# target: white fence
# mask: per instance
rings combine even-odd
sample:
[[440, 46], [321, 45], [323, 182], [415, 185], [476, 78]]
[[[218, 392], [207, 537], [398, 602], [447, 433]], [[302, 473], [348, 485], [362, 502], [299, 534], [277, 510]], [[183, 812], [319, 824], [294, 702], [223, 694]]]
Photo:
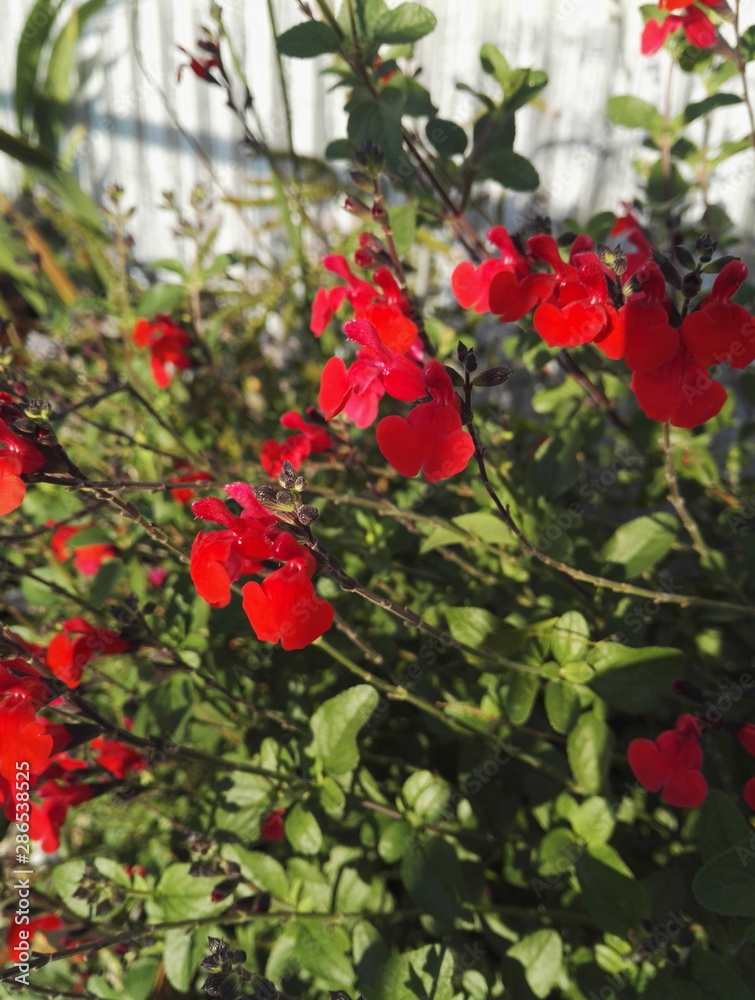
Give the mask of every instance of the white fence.
[[[649, 59], [639, 56], [641, 21], [637, 0], [424, 0], [440, 21], [437, 31], [418, 46], [418, 64], [443, 117], [467, 122], [474, 112], [474, 99], [455, 88], [458, 81], [485, 86], [478, 55], [482, 42], [495, 41], [512, 64], [545, 69], [551, 80], [539, 103], [520, 113], [516, 149], [532, 159], [541, 175], [540, 210], [558, 219], [569, 215], [584, 219], [598, 209], [616, 210], [636, 193], [632, 159], [640, 153], [641, 132], [613, 128], [605, 117], [606, 100], [613, 94], [632, 93], [659, 105], [665, 93], [669, 62], [663, 53]], [[138, 235], [137, 254], [144, 258], [181, 254], [170, 232], [171, 219], [158, 207], [167, 188], [185, 200], [192, 185], [207, 175], [166, 108], [163, 93], [182, 127], [203, 146], [229, 191], [242, 195], [253, 164], [241, 149], [239, 129], [218, 88], [207, 86], [187, 71], [178, 85], [175, 71], [183, 58], [176, 45], [194, 49], [202, 21], [208, 22], [209, 0], [110, 0], [88, 24], [80, 43], [79, 78], [73, 118], [85, 127], [75, 146], [74, 163], [83, 186], [97, 197], [110, 182], [120, 181], [138, 212], [131, 229]], [[247, 72], [259, 114], [270, 127], [272, 142], [283, 147], [285, 134], [273, 41], [266, 0], [221, 0], [225, 19]], [[342, 90], [328, 94], [330, 79], [319, 74], [326, 61], [285, 61], [293, 102], [293, 135], [298, 152], [321, 155], [328, 140], [345, 135]], [[32, 0], [0, 0], [0, 126], [16, 131], [12, 100], [16, 45]], [[712, 194], [725, 205], [745, 236], [752, 230], [755, 177], [750, 153], [741, 153], [720, 169]], [[221, 238], [222, 248], [253, 249], [251, 232], [230, 210], [225, 215]], [[717, 136], [738, 139], [748, 131], [743, 108], [720, 113]], [[702, 97], [693, 80], [676, 73], [671, 91], [672, 111], [678, 111], [686, 100]], [[295, 0], [273, 0], [279, 31], [302, 19]], [[7, 158], [0, 155], [0, 190], [12, 189], [19, 176]], [[755, 21], [755, 0], [742, 0], [743, 24]]]

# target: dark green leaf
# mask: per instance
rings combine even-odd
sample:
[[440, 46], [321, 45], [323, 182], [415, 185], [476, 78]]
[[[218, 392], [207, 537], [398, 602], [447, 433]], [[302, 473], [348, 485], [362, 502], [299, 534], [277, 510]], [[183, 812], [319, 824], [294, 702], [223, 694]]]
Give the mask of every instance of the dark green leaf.
[[561, 664], [571, 661], [577, 661], [584, 656], [588, 649], [588, 642], [590, 635], [589, 623], [579, 611], [569, 611], [561, 615], [554, 627], [551, 639], [551, 651], [555, 659]]
[[567, 734], [573, 726], [580, 712], [580, 703], [578, 695], [572, 686], [560, 680], [549, 680], [546, 685], [545, 692], [545, 707], [549, 722], [555, 731], [562, 734]]
[[740, 843], [748, 836], [749, 828], [746, 820], [727, 794], [717, 789], [710, 789], [706, 799], [701, 808], [696, 830], [697, 840], [703, 860], [707, 862], [719, 855], [723, 851]]
[[468, 142], [466, 131], [454, 122], [438, 118], [428, 120], [425, 131], [429, 141], [441, 155], [449, 157], [465, 153]]
[[285, 820], [285, 830], [287, 839], [296, 852], [303, 854], [313, 855], [318, 853], [322, 845], [323, 838], [319, 824], [304, 803], [298, 802], [287, 814]]
[[694, 894], [699, 903], [712, 911], [726, 916], [747, 917], [755, 916], [755, 835], [751, 835], [717, 855], [706, 863], [696, 875], [693, 885]]
[[310, 20], [294, 26], [278, 36], [276, 43], [279, 53], [286, 56], [305, 59], [315, 57], [323, 54], [336, 52], [339, 48], [339, 39], [332, 29], [324, 23], [316, 20]]
[[640, 883], [598, 860], [587, 853], [576, 862], [576, 872], [582, 892], [582, 901], [600, 929], [607, 933], [625, 937], [630, 929], [637, 928], [641, 920], [650, 916], [650, 902], [646, 890]]
[[572, 773], [587, 794], [598, 794], [606, 779], [613, 743], [611, 731], [606, 723], [593, 712], [587, 712], [582, 715], [570, 733], [567, 740], [567, 754]]
[[683, 121], [688, 124], [698, 118], [708, 114], [718, 108], [742, 103], [742, 98], [736, 94], [721, 92], [709, 96], [700, 101], [692, 103], [686, 106], [683, 113]]
[[630, 95], [616, 96], [609, 98], [607, 105], [607, 113], [610, 121], [615, 124], [630, 128], [643, 128], [652, 133], [660, 130], [663, 126], [663, 117], [657, 109], [646, 101]]
[[376, 44], [397, 44], [414, 43], [434, 30], [438, 21], [434, 14], [424, 6], [416, 3], [402, 3], [392, 10], [387, 10], [378, 18], [373, 30], [373, 39]]
[[589, 682], [589, 686], [611, 706], [629, 712], [642, 713], [656, 707], [662, 698], [669, 692], [671, 683], [684, 667], [685, 658], [681, 651], [673, 648], [651, 646], [640, 648], [627, 647], [614, 642], [603, 642], [590, 654], [589, 661], [597, 673]]

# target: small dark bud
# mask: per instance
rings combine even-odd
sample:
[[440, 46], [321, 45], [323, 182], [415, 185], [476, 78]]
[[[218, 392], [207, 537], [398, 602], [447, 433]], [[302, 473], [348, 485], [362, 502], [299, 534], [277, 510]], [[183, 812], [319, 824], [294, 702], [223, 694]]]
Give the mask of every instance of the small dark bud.
[[690, 271], [684, 275], [682, 283], [682, 293], [686, 299], [691, 299], [697, 295], [700, 291], [702, 286], [702, 277], [695, 271]]
[[352, 181], [356, 187], [365, 192], [371, 193], [374, 192], [374, 184], [371, 178], [361, 171], [352, 171], [350, 175]]
[[457, 357], [460, 363], [464, 363], [466, 357], [469, 351], [467, 347], [460, 341], [457, 347]]
[[385, 156], [381, 148], [372, 140], [368, 139], [357, 147], [355, 151], [355, 157], [356, 161], [363, 169], [366, 174], [375, 177], [382, 171], [385, 163]]
[[343, 207], [346, 211], [358, 217], [366, 220], [371, 218], [371, 210], [361, 199], [350, 196], [346, 196]]
[[[219, 902], [227, 898], [234, 890], [238, 881], [237, 877], [232, 879], [226, 879], [213, 888], [211, 895], [211, 899], [213, 903]], [[235, 961], [245, 961], [245, 957], [239, 960], [233, 959]]]
[[196, 831], [189, 831], [186, 837], [188, 849], [193, 853], [201, 855], [207, 853], [212, 844], [212, 840], [203, 833]]
[[714, 253], [717, 248], [717, 241], [713, 240], [709, 234], [703, 234], [698, 239], [696, 243], [696, 248], [700, 256], [701, 263], [707, 263], [711, 260]]
[[678, 263], [683, 267], [689, 270], [694, 270], [696, 266], [694, 258], [687, 248], [681, 245], [674, 248], [674, 255]]
[[476, 355], [474, 351], [470, 350], [467, 354], [464, 360], [465, 371], [468, 373], [474, 372], [477, 368], [478, 363]]
[[292, 489], [297, 478], [297, 471], [291, 462], [286, 459], [283, 464], [280, 472], [277, 477], [278, 482], [284, 490], [288, 490]]
[[653, 259], [661, 271], [666, 281], [674, 288], [678, 290], [682, 290], [682, 276], [667, 257], [654, 248], [652, 252]]
[[477, 387], [491, 387], [499, 385], [506, 381], [513, 373], [511, 369], [504, 366], [495, 366], [479, 374], [472, 380], [472, 384]]
[[47, 420], [51, 409], [51, 404], [41, 399], [30, 399], [24, 408], [25, 416], [32, 420]]
[[112, 908], [112, 904], [107, 900], [103, 900], [98, 903], [95, 909], [96, 916], [102, 916], [106, 913]]
[[295, 481], [292, 488], [297, 492], [302, 493], [307, 487], [307, 483], [303, 476], [298, 476]]
[[[556, 241], [559, 247], [568, 247], [572, 245], [577, 238], [577, 234], [572, 231], [566, 231], [559, 236]], [[596, 253], [597, 251], [597, 245], [596, 247]]]
[[297, 517], [300, 523], [306, 526], [313, 523], [318, 519], [319, 515], [318, 509], [310, 505], [303, 505], [297, 509]]
[[464, 384], [464, 378], [453, 368], [444, 364], [444, 368], [451, 380], [452, 384], [456, 387], [462, 387]]

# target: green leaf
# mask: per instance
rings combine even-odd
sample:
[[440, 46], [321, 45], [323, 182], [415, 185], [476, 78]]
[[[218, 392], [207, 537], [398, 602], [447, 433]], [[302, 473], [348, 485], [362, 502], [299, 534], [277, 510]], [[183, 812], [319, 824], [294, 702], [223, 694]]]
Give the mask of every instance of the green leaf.
[[315, 755], [322, 763], [326, 770], [334, 774], [345, 774], [357, 765], [359, 758], [357, 735], [377, 706], [379, 699], [377, 691], [369, 685], [357, 685], [338, 695], [319, 706], [312, 717], [311, 726], [313, 736], [312, 749]]
[[588, 853], [577, 861], [576, 872], [582, 892], [582, 901], [600, 929], [607, 933], [625, 937], [630, 929], [637, 927], [642, 919], [650, 915], [650, 901], [646, 890], [640, 883], [596, 859]]
[[590, 847], [608, 842], [612, 835], [616, 821], [613, 811], [604, 798], [592, 797], [582, 802], [573, 812], [570, 817], [570, 821], [575, 833], [583, 839]]
[[603, 559], [624, 567], [626, 578], [631, 579], [650, 569], [665, 557], [676, 539], [676, 522], [672, 515], [663, 513], [652, 516], [640, 516], [620, 526], [603, 547]]
[[[589, 682], [590, 688], [611, 706], [632, 713], [644, 713], [656, 707], [660, 701], [669, 691], [671, 683], [684, 668], [685, 658], [680, 650], [669, 647], [656, 647], [632, 648], [612, 642], [602, 642], [590, 654], [588, 661], [597, 673]], [[639, 615], [636, 620], [641, 624]]]
[[435, 919], [438, 928], [450, 928], [455, 920], [461, 917], [463, 912], [458, 902], [463, 886], [462, 872], [458, 857], [449, 843], [436, 836], [404, 855], [401, 867], [401, 877], [407, 892], [414, 902]]
[[219, 781], [220, 802], [215, 815], [215, 824], [218, 829], [234, 833], [246, 843], [259, 838], [262, 822], [274, 805], [275, 792], [267, 778], [234, 770], [230, 775], [224, 775]]
[[309, 59], [323, 54], [337, 52], [340, 44], [338, 37], [330, 27], [321, 21], [310, 20], [294, 26], [277, 37], [276, 44], [278, 52], [282, 55], [296, 58]]
[[484, 43], [480, 50], [480, 61], [484, 72], [496, 79], [505, 93], [509, 85], [511, 74], [511, 69], [509, 64], [505, 57], [497, 46], [492, 43]]
[[444, 612], [450, 632], [454, 639], [472, 647], [477, 648], [483, 644], [487, 636], [499, 626], [500, 622], [492, 613], [483, 608], [465, 607], [444, 607]]
[[345, 107], [348, 116], [347, 131], [349, 138], [356, 147], [369, 140], [378, 146], [385, 154], [387, 166], [391, 169], [396, 169], [403, 153], [401, 122], [405, 99], [403, 93], [396, 87], [386, 85], [381, 89], [377, 98], [371, 93], [363, 88], [355, 88]]
[[409, 811], [408, 818], [416, 825], [435, 822], [441, 818], [450, 799], [451, 789], [447, 782], [428, 771], [422, 770], [412, 774], [403, 785], [401, 796]]
[[516, 191], [533, 191], [539, 186], [540, 182], [539, 174], [531, 162], [526, 158], [510, 149], [500, 148], [488, 150], [481, 160], [478, 166], [479, 177], [492, 179], [504, 187]]
[[186, 288], [183, 284], [175, 283], [162, 283], [158, 282], [151, 286], [142, 298], [137, 307], [136, 314], [148, 320], [161, 313], [169, 314], [183, 302], [188, 294]]
[[729, 106], [742, 103], [742, 98], [735, 94], [724, 92], [721, 92], [711, 95], [698, 102], [691, 103], [685, 107], [683, 114], [683, 121], [688, 124], [698, 118], [708, 114], [720, 107]]
[[692, 982], [700, 987], [704, 1000], [752, 1000], [755, 995], [735, 972], [730, 958], [696, 948], [691, 955], [688, 970]]
[[347, 139], [337, 139], [330, 142], [326, 147], [324, 155], [327, 161], [346, 160], [352, 160], [354, 156], [354, 147], [352, 142]]
[[417, 213], [417, 201], [408, 201], [402, 204], [393, 206], [389, 209], [389, 221], [393, 234], [394, 241], [398, 254], [403, 257], [409, 252], [413, 245], [416, 231]]
[[516, 725], [524, 725], [531, 715], [540, 686], [540, 680], [537, 676], [527, 673], [519, 673], [513, 678], [506, 695], [506, 709], [509, 720]]
[[[216, 877], [195, 876], [190, 875], [190, 863], [175, 863], [168, 866], [163, 873], [155, 889], [153, 898], [146, 903], [150, 920], [160, 919], [167, 922], [191, 919], [211, 917], [220, 913], [228, 907], [228, 900], [212, 902], [211, 893], [220, 880]], [[156, 908], [160, 913], [155, 913]]]
[[285, 817], [285, 831], [287, 839], [296, 852], [303, 854], [313, 855], [318, 853], [322, 846], [323, 838], [321, 829], [316, 819], [303, 803], [297, 802]]
[[609, 120], [615, 124], [630, 128], [643, 128], [652, 133], [660, 131], [663, 127], [663, 116], [653, 105], [639, 98], [629, 95], [619, 95], [609, 98], [607, 104], [607, 112]]
[[326, 925], [320, 920], [307, 921], [305, 913], [294, 923], [289, 924], [277, 937], [269, 954], [265, 975], [276, 983], [291, 976], [292, 970], [302, 970], [321, 979], [334, 989], [350, 990], [354, 982], [354, 970], [348, 956], [350, 945], [349, 937], [345, 930], [332, 922]]
[[57, 12], [63, 0], [36, 0], [28, 14], [19, 39], [16, 55], [16, 72], [14, 102], [19, 129], [25, 133], [25, 117], [36, 87], [39, 70], [39, 64], [42, 52], [50, 35]]
[[696, 837], [703, 860], [707, 862], [719, 855], [724, 850], [738, 844], [748, 836], [750, 829], [747, 822], [729, 796], [718, 789], [710, 789], [701, 808], [696, 829]]
[[501, 519], [492, 514], [485, 511], [479, 511], [453, 517], [453, 524], [474, 536], [492, 544], [503, 544], [510, 543], [512, 539], [511, 531]]
[[705, 863], [696, 876], [693, 883], [693, 892], [699, 903], [712, 911], [726, 916], [745, 917], [755, 917], [755, 836], [750, 836], [724, 851]]
[[528, 935], [515, 944], [508, 952], [508, 957], [518, 960], [524, 967], [527, 983], [537, 998], [546, 998], [559, 982], [563, 963], [563, 947], [560, 935], [555, 930], [543, 929]]
[[121, 560], [108, 560], [99, 568], [91, 586], [89, 598], [90, 602], [94, 607], [101, 608], [111, 595], [126, 572], [126, 567]]
[[412, 826], [404, 820], [394, 820], [386, 826], [381, 835], [377, 847], [378, 853], [383, 861], [388, 864], [392, 864], [401, 859], [409, 848], [413, 841], [414, 833]]
[[546, 685], [544, 698], [547, 717], [553, 729], [558, 733], [567, 734], [573, 726], [580, 712], [580, 702], [579, 697], [572, 686], [560, 680], [549, 680]]
[[567, 739], [567, 755], [573, 775], [585, 792], [592, 794], [599, 794], [607, 775], [613, 742], [611, 731], [604, 721], [592, 712], [587, 712], [582, 715]]
[[587, 651], [590, 632], [589, 624], [583, 615], [577, 611], [568, 611], [561, 615], [555, 625], [551, 639], [551, 653], [560, 665], [572, 661], [579, 661]]
[[206, 954], [207, 929], [173, 928], [166, 931], [163, 958], [166, 978], [171, 986], [180, 993], [187, 993], [203, 958]]
[[755, 25], [751, 25], [743, 31], [740, 37], [740, 49], [742, 57], [746, 63], [755, 59]]
[[279, 900], [285, 900], [288, 893], [289, 882], [288, 877], [282, 865], [274, 858], [264, 852], [248, 850], [237, 844], [224, 844], [222, 850], [222, 856], [227, 860], [234, 861], [239, 864], [242, 874], [251, 884], [256, 889], [269, 892], [272, 896]]
[[463, 154], [468, 144], [468, 138], [464, 129], [452, 121], [439, 118], [432, 118], [427, 123], [425, 130], [428, 140], [441, 156], [450, 157]]
[[373, 31], [373, 41], [377, 44], [399, 44], [414, 43], [434, 30], [438, 21], [434, 14], [425, 7], [415, 3], [403, 3], [394, 9], [384, 11], [375, 24]]

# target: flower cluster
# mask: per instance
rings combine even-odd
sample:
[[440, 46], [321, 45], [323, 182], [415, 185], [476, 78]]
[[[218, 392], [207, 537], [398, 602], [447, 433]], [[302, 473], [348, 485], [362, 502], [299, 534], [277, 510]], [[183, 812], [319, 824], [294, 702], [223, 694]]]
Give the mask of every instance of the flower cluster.
[[[590, 343], [614, 360], [623, 360], [632, 373], [631, 387], [643, 411], [649, 418], [692, 429], [717, 415], [726, 400], [725, 388], [707, 374], [708, 365], [726, 363], [741, 369], [755, 359], [755, 320], [744, 308], [730, 300], [747, 276], [747, 268], [737, 259], [724, 260], [710, 292], [691, 312], [687, 308], [700, 285], [700, 269], [713, 253], [707, 244], [697, 266], [684, 278], [653, 249], [630, 214], [619, 221], [613, 233], [622, 233], [636, 248], [634, 252], [610, 251], [583, 235], [574, 238], [566, 261], [555, 238], [545, 234], [533, 235], [520, 250], [502, 227], [495, 227], [487, 236], [502, 253], [475, 267], [466, 261], [456, 266], [451, 283], [460, 305], [481, 312], [489, 311], [504, 321], [520, 320], [532, 309], [534, 329], [551, 348], [569, 348]], [[683, 290], [684, 306], [679, 309], [667, 291], [667, 275]]]
[[[690, 714], [683, 714], [678, 718], [674, 729], [662, 732], [654, 741], [642, 738], [630, 741], [627, 753], [628, 762], [635, 776], [643, 787], [652, 792], [661, 791], [661, 796], [669, 805], [691, 808], [701, 805], [707, 796], [708, 788], [707, 781], [702, 773], [703, 755], [700, 740], [704, 727], [701, 719]], [[735, 737], [749, 753], [755, 755], [755, 725], [749, 724], [735, 726]], [[755, 810], [755, 776], [744, 785], [743, 796], [749, 806]]]
[[221, 531], [199, 532], [192, 546], [190, 572], [198, 594], [213, 607], [224, 607], [230, 602], [231, 585], [242, 576], [265, 572], [265, 561], [270, 560], [283, 565], [268, 574], [262, 583], [248, 582], [242, 587], [243, 607], [258, 640], [280, 644], [287, 650], [304, 648], [329, 629], [333, 621], [334, 610], [330, 604], [317, 596], [311, 579], [318, 565], [312, 551], [298, 542], [289, 529], [297, 522], [296, 510], [312, 512], [313, 508], [298, 508], [292, 493], [278, 493], [271, 487], [271, 506], [278, 512], [278, 516], [260, 502], [251, 486], [235, 482], [225, 487], [227, 495], [241, 506], [242, 513], [235, 516], [220, 499], [208, 498], [197, 501], [191, 506], [196, 517], [222, 525]]
[[182, 328], [175, 324], [169, 315], [159, 314], [150, 321], [142, 318], [137, 321], [133, 333], [134, 342], [141, 348], [149, 348], [152, 373], [158, 387], [167, 388], [170, 384], [175, 371], [189, 368], [193, 362], [186, 352], [191, 344], [191, 338]]
[[97, 787], [80, 780], [82, 771], [90, 773], [91, 769], [86, 761], [71, 757], [68, 751], [86, 741], [98, 754], [95, 764], [120, 778], [130, 769], [147, 765], [130, 747], [123, 747], [115, 741], [91, 740], [98, 728], [87, 724], [55, 724], [39, 713], [48, 705], [54, 705], [62, 689], [78, 687], [85, 666], [95, 657], [128, 651], [132, 645], [115, 631], [96, 628], [79, 617], [63, 623], [63, 632], [55, 636], [46, 648], [8, 632], [8, 643], [18, 655], [0, 660], [0, 795], [7, 818], [13, 819], [17, 809], [16, 794], [30, 794], [14, 781], [17, 760], [28, 761], [27, 781], [35, 796], [30, 809], [30, 836], [49, 852], [57, 849], [60, 831], [69, 808], [86, 800], [97, 792]]
[[[641, 40], [641, 51], [643, 55], [652, 55], [659, 51], [669, 36], [683, 30], [686, 40], [692, 45], [701, 49], [708, 49], [715, 46], [717, 39], [717, 29], [707, 14], [691, 0], [659, 0], [657, 13], [661, 16], [660, 20], [655, 17], [648, 19], [643, 29]], [[708, 8], [720, 7], [724, 0], [700, 0]], [[670, 13], [674, 11], [681, 13]]]

